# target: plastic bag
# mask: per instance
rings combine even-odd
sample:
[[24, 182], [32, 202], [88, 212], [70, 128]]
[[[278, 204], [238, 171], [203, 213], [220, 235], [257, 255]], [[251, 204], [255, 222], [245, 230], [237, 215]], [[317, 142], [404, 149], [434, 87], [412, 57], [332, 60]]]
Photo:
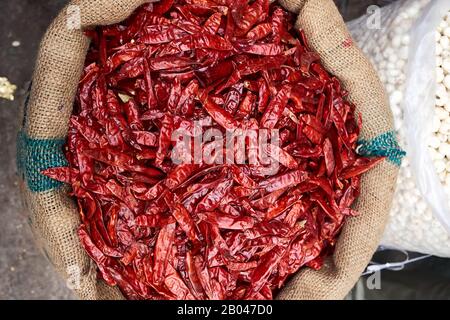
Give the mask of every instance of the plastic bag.
[[[429, 31], [433, 30], [433, 24], [441, 19], [436, 16], [420, 17], [430, 11], [445, 13], [444, 7], [450, 1], [402, 0], [382, 8], [369, 7], [367, 15], [348, 23], [349, 30], [358, 44], [374, 64], [388, 92], [395, 122], [395, 128], [400, 144], [407, 152], [407, 156], [402, 163], [389, 221], [381, 244], [389, 247], [446, 257], [450, 257], [450, 234], [443, 225], [446, 201], [442, 191], [442, 186], [437, 178], [429, 174], [429, 178], [423, 182], [425, 172], [433, 172], [434, 168], [431, 161], [424, 161], [422, 157], [415, 158], [418, 152], [427, 155], [425, 139], [417, 143], [428, 132], [427, 123], [422, 116], [418, 117], [413, 108], [420, 108], [418, 95], [405, 105], [406, 95], [416, 95], [419, 90], [431, 97], [427, 112], [431, 114], [434, 100], [432, 86], [406, 89], [410, 82], [407, 70], [413, 70], [424, 73], [432, 82], [435, 68], [433, 61], [409, 61], [410, 53], [412, 59], [420, 58], [415, 53], [418, 40], [414, 30], [420, 27]], [[420, 63], [420, 68], [412, 69], [412, 64]], [[429, 195], [430, 190], [441, 190], [434, 195]], [[417, 170], [423, 170], [421, 174], [416, 176]], [[429, 55], [435, 52], [428, 47]], [[444, 209], [436, 211], [441, 205]], [[410, 124], [411, 118], [415, 117], [414, 121]], [[421, 75], [413, 74], [414, 78]], [[433, 18], [435, 22], [428, 21]], [[431, 207], [428, 201], [432, 201]]]
[[407, 68], [406, 86], [404, 104], [405, 121], [407, 130], [406, 135], [408, 150], [418, 187], [432, 209], [436, 217], [450, 234], [450, 213], [448, 203], [448, 197], [436, 173], [434, 166], [429, 166], [432, 162], [427, 143], [431, 138], [433, 118], [435, 114], [435, 99], [437, 87], [436, 74], [436, 45], [435, 34], [439, 24], [443, 17], [450, 9], [450, 0], [436, 0], [425, 9], [423, 14], [412, 29], [411, 48]]

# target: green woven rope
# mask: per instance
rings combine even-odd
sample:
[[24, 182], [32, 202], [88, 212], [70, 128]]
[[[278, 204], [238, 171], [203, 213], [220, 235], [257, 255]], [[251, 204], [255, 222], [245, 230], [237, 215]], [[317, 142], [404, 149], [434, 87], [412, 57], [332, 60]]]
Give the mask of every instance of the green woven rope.
[[22, 131], [18, 134], [17, 145], [17, 165], [18, 171], [32, 192], [43, 192], [60, 187], [62, 184], [41, 174], [41, 171], [53, 167], [67, 166], [67, 162], [64, 156], [63, 151], [64, 139], [34, 139], [29, 137]]
[[385, 133], [381, 134], [373, 139], [369, 140], [360, 140], [358, 143], [359, 145], [357, 150], [360, 155], [371, 157], [376, 156], [382, 156], [387, 157], [388, 161], [400, 167], [402, 158], [406, 155], [406, 152], [401, 149], [397, 142], [394, 131], [390, 131]]

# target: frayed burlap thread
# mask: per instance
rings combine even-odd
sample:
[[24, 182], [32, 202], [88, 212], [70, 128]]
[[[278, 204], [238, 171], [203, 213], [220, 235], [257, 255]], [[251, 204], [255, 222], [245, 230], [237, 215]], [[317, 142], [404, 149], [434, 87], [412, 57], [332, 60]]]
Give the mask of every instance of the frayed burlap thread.
[[[73, 0], [52, 23], [42, 41], [35, 70], [29, 102], [25, 108], [22, 134], [27, 139], [53, 142], [66, 137], [75, 94], [82, 71], [89, 42], [82, 33], [82, 29], [100, 25], [113, 24], [125, 19], [133, 10], [147, 1], [141, 0]], [[383, 231], [391, 204], [398, 167], [391, 163], [385, 162], [363, 177], [360, 197], [355, 206], [361, 216], [348, 219], [339, 238], [334, 255], [327, 260], [324, 268], [318, 271], [306, 269], [296, 274], [280, 292], [277, 299], [342, 299], [355, 283], [375, 250]], [[319, 53], [327, 69], [341, 79], [344, 86], [350, 93], [349, 97], [363, 117], [364, 124], [361, 138], [367, 141], [393, 129], [392, 118], [385, 93], [373, 68], [358, 48], [354, 45], [342, 19], [332, 0], [280, 0], [280, 4], [291, 11], [299, 14], [297, 26], [305, 31], [311, 47]], [[76, 231], [80, 222], [76, 204], [68, 197], [66, 188], [53, 188], [33, 193], [28, 186], [25, 173], [22, 185], [23, 199], [30, 214], [30, 223], [36, 238], [56, 269], [82, 299], [124, 299], [119, 290], [108, 286], [97, 278], [94, 264], [80, 246]], [[75, 28], [72, 19], [76, 19], [79, 13], [80, 28]]]

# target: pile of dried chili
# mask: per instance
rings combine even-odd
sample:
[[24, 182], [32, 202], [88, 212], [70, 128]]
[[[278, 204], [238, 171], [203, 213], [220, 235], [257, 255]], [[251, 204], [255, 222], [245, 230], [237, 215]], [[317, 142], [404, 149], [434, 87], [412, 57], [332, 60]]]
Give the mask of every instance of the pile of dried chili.
[[[65, 151], [69, 167], [51, 168], [42, 173], [52, 178], [70, 184], [80, 209], [82, 223], [78, 232], [82, 245], [97, 265], [99, 277], [112, 286], [117, 286], [128, 299], [271, 299], [290, 276], [304, 266], [319, 270], [325, 257], [331, 253], [346, 217], [357, 214], [350, 207], [359, 194], [360, 176], [383, 159], [364, 159], [355, 152], [361, 122], [339, 81], [325, 70], [318, 55], [309, 49], [304, 33], [294, 29], [294, 16], [267, 0], [164, 0], [160, 3], [143, 5], [127, 21], [85, 32], [92, 40], [71, 119]], [[209, 162], [173, 163], [172, 158], [176, 142], [171, 137], [180, 127], [193, 136], [212, 128], [218, 131], [265, 129], [279, 134], [279, 146], [269, 145], [264, 152], [271, 158], [276, 153], [279, 166], [277, 172], [269, 175], [262, 163], [249, 163], [245, 157], [242, 164]], [[199, 132], [195, 130], [197, 123], [205, 123]], [[201, 147], [201, 151], [213, 142], [207, 141]]]

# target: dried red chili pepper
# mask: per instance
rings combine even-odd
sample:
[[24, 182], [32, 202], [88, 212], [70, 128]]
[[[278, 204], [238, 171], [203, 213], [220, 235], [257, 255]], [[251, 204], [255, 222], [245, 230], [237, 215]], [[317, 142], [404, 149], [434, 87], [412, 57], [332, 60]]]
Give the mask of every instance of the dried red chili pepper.
[[282, 115], [288, 101], [289, 95], [290, 97], [291, 86], [285, 84], [280, 90], [267, 107], [261, 119], [260, 124], [262, 128], [266, 128], [270, 129], [274, 128]]
[[[305, 33], [294, 29], [295, 17], [267, 0], [163, 0], [152, 5], [145, 4], [124, 22], [85, 32], [93, 39], [77, 94], [73, 116], [70, 121], [66, 152], [69, 167], [46, 169], [43, 174], [72, 186], [72, 195], [77, 198], [82, 222], [78, 232], [82, 246], [98, 267], [99, 276], [112, 286], [118, 286], [127, 299], [271, 299], [288, 277], [304, 266], [319, 270], [325, 256], [332, 252], [338, 235], [347, 217], [358, 214], [351, 207], [360, 192], [360, 176], [383, 160], [361, 158], [356, 151], [361, 122], [339, 81], [321, 65], [320, 57], [307, 46]], [[255, 164], [244, 156], [243, 163], [216, 164], [202, 160], [198, 163], [173, 163], [175, 142], [171, 135], [182, 128], [190, 138], [199, 138], [208, 128], [220, 132], [237, 130], [236, 138], [251, 129], [279, 130], [280, 142], [257, 148], [279, 166], [275, 173], [257, 155]], [[192, 157], [201, 156], [213, 146], [213, 141], [204, 142]], [[247, 137], [243, 141], [245, 150], [252, 149], [253, 138]], [[241, 152], [235, 146], [231, 153], [238, 156]]]

